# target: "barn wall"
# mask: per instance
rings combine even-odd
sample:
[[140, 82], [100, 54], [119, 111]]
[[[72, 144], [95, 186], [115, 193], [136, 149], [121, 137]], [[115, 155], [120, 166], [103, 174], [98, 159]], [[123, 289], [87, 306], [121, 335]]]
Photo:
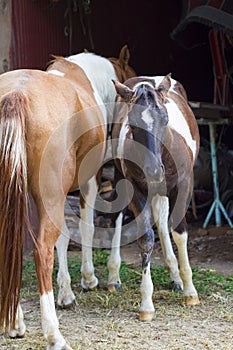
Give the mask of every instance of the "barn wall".
[[97, 50], [107, 55], [116, 54], [120, 46], [125, 43], [128, 43], [132, 54], [132, 63], [138, 74], [159, 75], [166, 74], [171, 72], [173, 77], [181, 81], [187, 90], [190, 99], [197, 100], [201, 99], [207, 101], [212, 101], [213, 95], [213, 81], [211, 57], [208, 44], [188, 50], [180, 46], [170, 38], [170, 34], [179, 22], [182, 14], [182, 0], [178, 0], [174, 1], [170, 0], [156, 1], [146, 0], [142, 2], [136, 2], [133, 0], [119, 0], [115, 2], [106, 0], [92, 0], [92, 26], [94, 41]]
[[64, 3], [60, 2], [57, 6], [53, 6], [49, 1], [41, 1], [22, 0], [13, 2], [12, 17], [13, 34], [12, 37], [12, 56], [11, 67], [15, 69], [18, 68], [36, 68], [45, 69], [47, 63], [51, 58], [50, 54], [67, 54], [68, 50], [68, 37], [64, 35], [64, 28], [66, 24], [64, 17]]
[[2, 73], [10, 69], [10, 55], [11, 37], [12, 29], [11, 14], [12, 8], [11, 4], [11, 0], [6, 1], [2, 0], [0, 0], [0, 73]]
[[102, 0], [91, 0], [90, 14], [81, 16], [79, 8], [73, 8], [71, 19], [72, 23], [72, 33], [71, 44], [69, 35], [65, 35], [69, 30], [69, 23], [67, 14], [67, 0], [62, 0], [54, 2], [47, 0], [22, 0], [13, 2], [12, 17], [13, 32], [11, 45], [12, 51], [11, 68], [37, 68], [44, 69], [52, 54], [63, 55], [80, 52], [85, 48], [105, 56], [117, 55], [121, 46], [127, 43], [131, 51], [131, 62], [138, 74], [146, 74], [150, 75], [172, 73], [173, 77], [181, 81], [187, 90], [189, 98], [193, 100], [199, 100], [212, 101], [213, 93], [213, 80], [211, 59], [208, 44], [191, 50], [187, 50], [179, 46], [170, 38], [170, 34], [180, 20], [182, 12], [182, 0], [172, 1], [173, 0], [156, 1], [148, 0], [138, 3], [133, 0], [120, 0], [116, 1]]

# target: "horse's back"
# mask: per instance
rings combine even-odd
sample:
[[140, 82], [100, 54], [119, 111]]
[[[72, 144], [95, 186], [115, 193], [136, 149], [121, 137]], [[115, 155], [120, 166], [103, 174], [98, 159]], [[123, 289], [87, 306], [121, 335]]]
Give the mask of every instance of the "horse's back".
[[[82, 81], [78, 89], [74, 83], [62, 76], [38, 70], [17, 70], [5, 73], [0, 78], [0, 95], [1, 97], [12, 92], [18, 92], [23, 93], [27, 100], [27, 112], [25, 116], [27, 128], [27, 151], [29, 180], [38, 184], [38, 176], [43, 158], [50, 145], [51, 153], [48, 166], [45, 171], [52, 172], [56, 169], [59, 171], [62, 165], [65, 172], [64, 163], [69, 169], [71, 166], [67, 162], [69, 158], [72, 161], [72, 168], [78, 168], [82, 159], [82, 155], [87, 153], [99, 140], [104, 141], [105, 133], [102, 112], [96, 104], [95, 96], [86, 81]], [[96, 170], [93, 162], [87, 177], [92, 177]], [[64, 164], [60, 164], [60, 159], [63, 155]], [[79, 187], [77, 179], [74, 187]], [[100, 156], [104, 149], [101, 149], [99, 155]], [[74, 177], [74, 170], [70, 170]], [[84, 139], [80, 140], [84, 134]]]

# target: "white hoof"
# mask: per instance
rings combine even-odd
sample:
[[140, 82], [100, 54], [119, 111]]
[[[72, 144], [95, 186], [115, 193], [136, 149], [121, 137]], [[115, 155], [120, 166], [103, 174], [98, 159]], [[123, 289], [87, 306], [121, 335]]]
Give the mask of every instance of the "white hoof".
[[58, 307], [63, 308], [68, 308], [72, 307], [76, 305], [76, 299], [74, 294], [71, 289], [67, 291], [60, 289], [58, 293], [58, 297], [57, 302]]
[[98, 285], [98, 279], [94, 276], [90, 281], [86, 281], [83, 277], [81, 280], [81, 285], [83, 289], [88, 290], [96, 288]]

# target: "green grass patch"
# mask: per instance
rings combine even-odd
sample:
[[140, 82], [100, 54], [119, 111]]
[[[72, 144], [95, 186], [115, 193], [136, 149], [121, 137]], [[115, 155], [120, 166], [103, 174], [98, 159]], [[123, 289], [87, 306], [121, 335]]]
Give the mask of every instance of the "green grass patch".
[[[69, 271], [71, 276], [72, 286], [79, 300], [85, 305], [90, 306], [93, 302], [104, 308], [113, 307], [119, 307], [133, 309], [138, 306], [140, 298], [141, 267], [127, 264], [122, 262], [120, 273], [121, 277], [123, 293], [118, 293], [117, 299], [114, 292], [113, 294], [106, 293], [107, 279], [108, 277], [107, 264], [109, 252], [101, 249], [96, 249], [93, 253], [93, 259], [95, 268], [95, 272], [99, 279], [100, 288], [97, 292], [95, 291], [88, 293], [83, 292], [80, 285], [81, 277], [80, 269], [81, 267], [81, 260], [80, 256], [76, 256], [68, 260]], [[199, 269], [195, 267], [193, 269], [193, 281], [199, 295], [208, 296], [217, 293], [220, 295], [233, 298], [233, 276], [224, 276], [212, 270]], [[28, 261], [24, 263], [23, 272], [22, 297], [26, 298], [38, 295], [38, 290], [34, 262]], [[171, 283], [169, 275], [166, 269], [162, 266], [152, 264], [151, 269], [151, 273], [154, 286], [155, 294], [163, 290], [171, 291]], [[57, 285], [56, 280], [58, 268], [56, 260], [53, 275], [53, 281], [55, 296], [57, 292]]]

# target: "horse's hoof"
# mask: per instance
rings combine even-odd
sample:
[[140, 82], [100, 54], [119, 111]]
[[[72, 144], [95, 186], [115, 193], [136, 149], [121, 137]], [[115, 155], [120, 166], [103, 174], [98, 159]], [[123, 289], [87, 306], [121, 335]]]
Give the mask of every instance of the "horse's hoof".
[[175, 292], [182, 292], [183, 291], [182, 286], [178, 283], [172, 282], [172, 291]]
[[97, 285], [92, 288], [88, 287], [88, 288], [82, 286], [82, 288], [83, 292], [96, 291], [100, 289], [99, 283], [98, 285]]
[[61, 349], [64, 350], [74, 350], [67, 344]]
[[117, 292], [121, 290], [121, 285], [119, 283], [115, 283], [113, 284], [109, 284], [108, 287], [108, 291], [111, 292], [116, 292], [117, 290]]
[[198, 296], [185, 296], [185, 304], [188, 306], [192, 306], [201, 304], [200, 303], [200, 301]]
[[25, 338], [25, 332], [24, 334], [20, 334], [12, 335], [9, 334], [9, 338], [14, 339], [21, 339]]
[[142, 321], [146, 322], [151, 321], [152, 321], [152, 320], [154, 316], [154, 311], [148, 312], [150, 311], [140, 311], [139, 316], [139, 320]]
[[58, 304], [57, 302], [57, 308], [60, 309], [75, 309], [76, 305], [77, 307], [77, 302], [75, 298], [71, 303], [67, 304], [61, 303], [63, 304]]
[[9, 327], [7, 333], [7, 335], [10, 337], [8, 338], [15, 339], [20, 339], [25, 337], [26, 333], [26, 327], [24, 323], [22, 323], [20, 327], [12, 328]]
[[98, 284], [98, 280], [95, 276], [95, 278], [93, 278], [91, 282], [85, 282], [85, 280], [83, 277], [81, 280], [81, 286], [84, 291], [93, 290], [94, 290], [98, 289], [99, 283]]

